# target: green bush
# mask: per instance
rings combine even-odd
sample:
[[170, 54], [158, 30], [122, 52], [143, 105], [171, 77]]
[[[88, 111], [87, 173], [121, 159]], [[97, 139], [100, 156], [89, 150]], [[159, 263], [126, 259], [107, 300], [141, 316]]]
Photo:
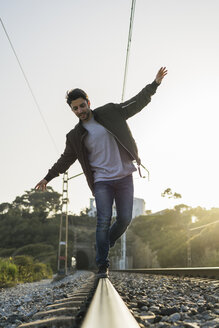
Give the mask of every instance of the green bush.
[[16, 265], [21, 266], [27, 267], [31, 267], [32, 264], [33, 266], [33, 257], [29, 256], [22, 255], [18, 255], [19, 256], [15, 256], [13, 259], [13, 261]]
[[10, 259], [0, 259], [0, 287], [11, 286], [15, 284], [16, 284], [18, 275], [18, 269], [16, 265], [12, 263]]
[[18, 278], [20, 282], [32, 282], [33, 280], [33, 270], [34, 264], [33, 259], [31, 256], [27, 256], [22, 255], [14, 257], [14, 263], [17, 265], [18, 269]]
[[47, 264], [51, 267], [54, 272], [57, 270], [57, 252], [52, 245], [50, 245], [42, 243], [37, 243], [39, 244], [29, 244], [24, 246], [20, 248], [16, 251], [16, 258], [21, 255], [30, 256], [34, 258], [34, 262], [41, 262]]
[[38, 281], [42, 279], [51, 278], [52, 276], [52, 270], [50, 266], [43, 263], [38, 262], [34, 263], [34, 259], [30, 256], [19, 255], [21, 256], [16, 256], [14, 259], [14, 263], [17, 265], [18, 269], [18, 278], [19, 282], [29, 282]]
[[35, 263], [33, 269], [34, 273], [33, 277], [34, 281], [38, 281], [42, 279], [51, 278], [52, 278], [52, 269], [47, 265], [43, 263]]

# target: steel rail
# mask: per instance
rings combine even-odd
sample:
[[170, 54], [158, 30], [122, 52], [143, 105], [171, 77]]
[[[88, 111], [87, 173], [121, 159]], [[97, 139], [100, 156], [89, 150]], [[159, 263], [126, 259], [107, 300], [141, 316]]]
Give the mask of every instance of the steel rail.
[[89, 308], [83, 322], [82, 323], [81, 328], [119, 328], [123, 327], [128, 328], [140, 328], [137, 322], [128, 309], [116, 290], [111, 283], [108, 278], [103, 278], [99, 280], [98, 285]]
[[111, 270], [117, 272], [137, 273], [148, 274], [167, 275], [188, 276], [197, 277], [210, 278], [219, 279], [219, 267], [192, 267], [188, 268], [156, 268], [140, 269], [136, 269], [116, 270]]

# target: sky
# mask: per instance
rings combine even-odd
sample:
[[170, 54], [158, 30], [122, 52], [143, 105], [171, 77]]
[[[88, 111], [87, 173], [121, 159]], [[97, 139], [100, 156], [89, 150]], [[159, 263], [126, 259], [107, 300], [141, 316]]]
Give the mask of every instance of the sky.
[[[64, 150], [66, 134], [77, 124], [78, 120], [65, 102], [65, 95], [67, 90], [78, 87], [84, 89], [89, 95], [92, 109], [110, 102], [119, 103], [121, 99], [131, 7], [131, 0], [31, 0], [0, 0], [0, 15], [9, 36], [32, 89], [53, 140], [51, 138], [26, 83], [4, 31], [0, 23], [0, 147], [1, 151], [0, 174], [0, 203], [12, 201], [32, 188], [42, 179]], [[150, 180], [140, 178], [138, 173], [134, 173], [135, 197], [143, 198], [146, 203], [146, 209], [155, 212], [182, 203], [193, 207], [200, 206], [207, 208], [219, 207], [219, 155], [218, 150], [219, 130], [218, 126], [219, 110], [218, 84], [219, 70], [219, 22], [218, 18], [219, 0], [137, 0], [136, 4], [125, 97], [125, 101], [136, 94], [147, 84], [152, 83], [160, 66], [167, 66], [168, 73], [152, 98], [152, 102], [139, 113], [127, 121], [137, 143], [141, 160], [150, 172]], [[83, 175], [69, 181], [69, 208], [71, 212], [76, 213], [89, 206], [89, 198], [92, 196]], [[161, 193], [168, 188], [182, 195], [182, 199], [174, 200], [161, 197]], [[49, 183], [57, 192], [62, 192], [62, 174]], [[69, 177], [82, 172], [77, 161], [69, 170]]]

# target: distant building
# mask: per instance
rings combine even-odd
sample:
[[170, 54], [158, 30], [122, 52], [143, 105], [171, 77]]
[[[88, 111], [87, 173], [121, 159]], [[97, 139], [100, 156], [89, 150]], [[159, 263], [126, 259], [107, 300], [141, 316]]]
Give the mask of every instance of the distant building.
[[145, 215], [145, 203], [144, 199], [138, 198], [134, 198], [133, 207], [132, 219], [133, 218], [134, 218], [141, 215]]
[[[134, 218], [138, 216], [146, 214], [145, 213], [145, 203], [144, 199], [138, 198], [134, 198], [133, 207], [132, 218]], [[92, 217], [96, 217], [97, 212], [96, 207], [95, 200], [94, 198], [90, 198], [90, 207], [88, 213], [89, 216]], [[115, 204], [113, 204], [113, 211], [112, 216], [115, 217], [117, 216]]]

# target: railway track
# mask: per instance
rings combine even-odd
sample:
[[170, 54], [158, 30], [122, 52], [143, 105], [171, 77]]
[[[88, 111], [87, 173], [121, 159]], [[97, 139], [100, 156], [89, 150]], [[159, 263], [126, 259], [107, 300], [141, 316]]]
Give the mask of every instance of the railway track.
[[34, 315], [31, 322], [19, 325], [19, 328], [28, 328], [49, 327], [56, 328], [60, 327], [83, 328], [119, 328], [122, 326], [126, 328], [147, 327], [191, 327], [196, 328], [219, 327], [219, 294], [218, 290], [219, 282], [219, 268], [181, 268], [179, 269], [148, 269], [124, 270], [111, 273], [109, 279], [107, 278], [96, 280], [95, 275], [87, 281], [85, 285], [73, 294], [68, 294], [66, 298], [58, 301], [46, 308], [45, 311], [39, 312]]
[[150, 274], [156, 274], [169, 275], [180, 276], [197, 277], [219, 279], [219, 267], [195, 267], [191, 268], [161, 268], [141, 269], [135, 269], [119, 270], [119, 272], [124, 272]]

